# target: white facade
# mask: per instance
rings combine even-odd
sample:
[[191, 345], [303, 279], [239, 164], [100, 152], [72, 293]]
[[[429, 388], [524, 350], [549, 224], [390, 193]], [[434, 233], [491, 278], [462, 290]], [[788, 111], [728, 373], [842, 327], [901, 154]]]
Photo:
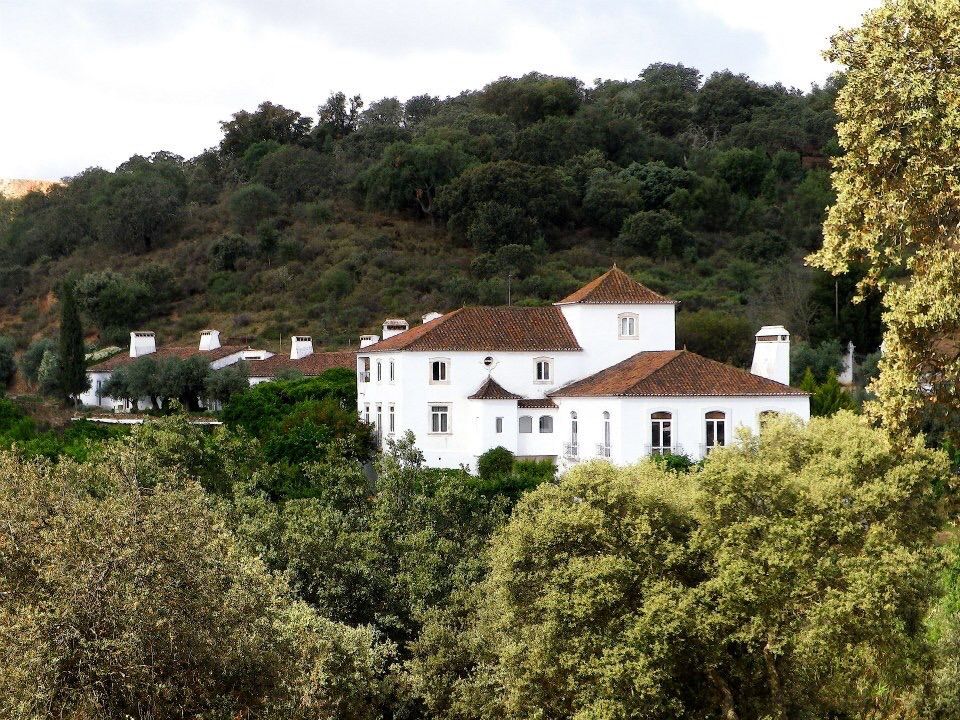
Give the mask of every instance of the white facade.
[[[614, 302], [577, 302], [556, 304], [581, 349], [562, 351], [435, 350], [411, 349], [398, 342], [407, 332], [382, 343], [365, 336], [358, 354], [358, 408], [361, 418], [373, 424], [380, 438], [397, 437], [411, 430], [429, 466], [475, 469], [478, 455], [500, 445], [520, 457], [552, 458], [562, 467], [600, 456], [618, 464], [630, 464], [653, 452], [672, 452], [700, 460], [713, 445], [734, 443], [739, 427], [758, 432], [762, 412], [792, 413], [807, 421], [809, 417], [809, 398], [785, 386], [781, 395], [775, 385], [764, 394], [750, 395], [734, 392], [729, 395], [646, 397], [549, 397], [559, 389], [643, 352], [675, 350], [674, 303], [661, 301], [648, 303]], [[789, 334], [781, 327], [772, 360], [754, 374], [775, 380], [789, 376]], [[471, 399], [490, 377], [509, 397], [505, 399]], [[424, 322], [444, 322], [432, 313]], [[661, 434], [658, 442], [654, 434], [654, 422]], [[767, 350], [757, 350], [765, 359]]]

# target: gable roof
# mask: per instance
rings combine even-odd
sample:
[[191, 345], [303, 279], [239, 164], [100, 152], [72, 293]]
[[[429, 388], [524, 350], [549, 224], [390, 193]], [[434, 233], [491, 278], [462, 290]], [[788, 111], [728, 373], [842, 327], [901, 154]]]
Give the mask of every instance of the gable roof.
[[520, 400], [521, 396], [510, 392], [505, 389], [490, 376], [488, 377], [475, 393], [467, 398], [469, 399], [480, 400]]
[[357, 353], [354, 349], [329, 352], [316, 352], [298, 359], [291, 359], [288, 355], [278, 354], [262, 360], [248, 360], [249, 368], [249, 376], [254, 377], [274, 377], [285, 371], [295, 370], [306, 376], [316, 376], [332, 368], [340, 367], [352, 370], [356, 370], [356, 357]]
[[499, 307], [464, 307], [364, 348], [361, 352], [402, 351], [578, 351], [582, 350], [560, 309], [554, 306], [542, 307], [503, 306]]
[[686, 350], [641, 352], [619, 363], [578, 381], [569, 384], [552, 393], [551, 397], [655, 397], [678, 396], [807, 396], [804, 391], [701, 356]]
[[674, 301], [657, 293], [632, 279], [629, 275], [618, 268], [614, 265], [611, 269], [558, 302], [557, 305], [576, 304], [674, 304]]
[[136, 358], [132, 357], [126, 352], [120, 353], [87, 368], [87, 372], [111, 372], [117, 368], [131, 363], [141, 358], [148, 357], [158, 360], [176, 357], [181, 359], [185, 359], [196, 356], [202, 356], [210, 362], [214, 362], [228, 356], [248, 349], [248, 345], [224, 345], [216, 349], [200, 351], [196, 345], [188, 346], [162, 346], [157, 348], [155, 352], [142, 355]]

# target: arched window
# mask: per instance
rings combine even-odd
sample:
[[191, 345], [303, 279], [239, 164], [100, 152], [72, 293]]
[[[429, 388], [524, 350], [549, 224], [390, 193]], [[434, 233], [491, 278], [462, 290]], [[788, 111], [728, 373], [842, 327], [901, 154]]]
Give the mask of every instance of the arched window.
[[620, 338], [638, 338], [638, 316], [634, 313], [623, 313], [618, 316], [618, 334]]
[[575, 446], [578, 444], [578, 417], [576, 412], [570, 412], [570, 443]]
[[382, 362], [377, 360], [376, 367], [376, 378], [377, 382], [382, 382]]
[[389, 377], [388, 375], [389, 382], [393, 382], [395, 379], [395, 363], [392, 359], [389, 362]]
[[542, 415], [539, 419], [539, 433], [553, 433], [553, 417], [549, 415]]
[[607, 410], [602, 413], [602, 423], [603, 441], [599, 448], [598, 456], [609, 458], [611, 455], [611, 425], [610, 414]]
[[542, 383], [550, 383], [552, 380], [552, 359], [548, 358], [535, 358], [535, 382]]
[[430, 360], [430, 384], [444, 384], [449, 382], [449, 371], [450, 361], [447, 359], [438, 358]]
[[724, 446], [726, 438], [726, 418], [725, 413], [718, 411], [706, 412], [705, 419], [705, 454], [709, 454], [713, 448]]
[[532, 433], [532, 416], [520, 416], [519, 421], [519, 433], [525, 434]]
[[651, 415], [651, 445], [650, 450], [652, 454], [673, 454], [672, 429], [672, 414], [669, 412], [660, 412], [656, 412]]

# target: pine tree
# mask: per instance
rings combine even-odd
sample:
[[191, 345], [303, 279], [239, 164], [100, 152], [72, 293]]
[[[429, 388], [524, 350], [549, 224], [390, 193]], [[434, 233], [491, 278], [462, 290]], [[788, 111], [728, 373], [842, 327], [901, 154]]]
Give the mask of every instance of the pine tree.
[[65, 283], [60, 292], [61, 316], [58, 353], [59, 377], [59, 388], [62, 398], [70, 405], [76, 397], [90, 386], [85, 371], [85, 353], [82, 327], [72, 285]]
[[836, 372], [831, 368], [825, 381], [817, 387], [811, 398], [811, 414], [817, 416], [830, 416], [843, 409], [853, 409], [855, 404], [851, 395], [840, 385]]

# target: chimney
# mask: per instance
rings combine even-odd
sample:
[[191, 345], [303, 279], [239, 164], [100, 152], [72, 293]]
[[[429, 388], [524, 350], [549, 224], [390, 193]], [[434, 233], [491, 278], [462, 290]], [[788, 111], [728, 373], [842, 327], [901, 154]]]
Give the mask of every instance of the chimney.
[[135, 358], [154, 353], [156, 349], [155, 333], [148, 331], [136, 331], [130, 333], [130, 349], [129, 353], [130, 357]]
[[311, 336], [293, 336], [291, 342], [291, 347], [290, 360], [297, 360], [313, 354], [314, 350]]
[[220, 338], [220, 332], [217, 330], [205, 330], [201, 332], [199, 348], [200, 351], [211, 351], [221, 347]]
[[393, 319], [389, 318], [384, 321], [382, 338], [385, 340], [401, 333], [409, 329], [409, 323], [404, 319]]
[[379, 337], [376, 335], [361, 335], [360, 338], [360, 348], [364, 348], [379, 342]]
[[756, 343], [751, 372], [756, 375], [788, 385], [790, 381], [790, 334], [781, 324], [776, 326], [764, 326], [756, 334]]
[[430, 312], [422, 316], [422, 323], [425, 324], [434, 320], [438, 318], [442, 317], [442, 314], [438, 312]]

